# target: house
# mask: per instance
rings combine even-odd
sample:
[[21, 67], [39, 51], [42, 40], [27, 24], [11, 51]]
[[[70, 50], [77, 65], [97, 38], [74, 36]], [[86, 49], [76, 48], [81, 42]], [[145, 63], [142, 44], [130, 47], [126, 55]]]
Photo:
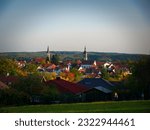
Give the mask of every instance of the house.
[[57, 67], [55, 64], [50, 63], [46, 63], [46, 64], [41, 65], [37, 67], [37, 71], [40, 72], [54, 72]]
[[78, 83], [87, 87], [88, 88], [92, 88], [100, 86], [108, 89], [112, 89], [114, 85], [112, 84], [108, 81], [104, 79], [100, 78], [86, 78], [84, 79], [79, 82]]
[[94, 87], [90, 89], [88, 89], [88, 90], [84, 92], [84, 100], [89, 102], [92, 101], [92, 102], [95, 101], [103, 101], [112, 100], [112, 90], [110, 90], [100, 86], [96, 87]]
[[18, 61], [16, 62], [19, 68], [22, 68], [26, 66], [26, 61]]
[[54, 71], [55, 72], [57, 76], [62, 72], [61, 68], [58, 66], [57, 66]]
[[7, 85], [10, 85], [17, 82], [18, 81], [18, 77], [16, 76], [0, 76], [0, 81]]
[[82, 61], [82, 63], [81, 63], [79, 68], [78, 69], [79, 72], [84, 74], [88, 77], [91, 77], [92, 74], [92, 77], [100, 77], [98, 76], [100, 71], [100, 70], [97, 65], [97, 62], [95, 61]]
[[9, 88], [6, 84], [0, 81], [0, 91], [1, 89], [5, 89]]
[[[82, 95], [84, 91], [88, 90], [89, 89], [84, 86], [79, 84], [73, 83], [63, 80], [58, 77], [58, 78], [54, 80], [50, 80], [45, 83], [51, 87], [53, 84], [53, 88], [54, 86], [58, 92], [59, 96], [59, 99], [56, 100], [60, 100], [56, 102], [79, 102], [84, 100], [83, 97], [85, 95]], [[55, 102], [57, 101], [52, 101]]]
[[56, 86], [58, 91], [61, 93], [69, 93], [75, 95], [79, 95], [83, 92], [89, 89], [87, 88], [83, 85], [78, 84], [66, 81], [58, 77], [58, 78], [54, 80], [50, 80], [46, 82], [46, 84], [51, 85], [55, 85]]
[[131, 75], [132, 74], [129, 66], [124, 64], [122, 64], [119, 62], [114, 62], [115, 70], [121, 70], [124, 77], [128, 75]]
[[54, 64], [50, 64], [46, 69], [47, 72], [54, 72], [54, 69], [55, 71], [56, 65]]
[[80, 67], [84, 69], [91, 68], [95, 63], [95, 61], [82, 61], [82, 62]]
[[36, 64], [40, 64], [45, 62], [45, 58], [44, 58], [38, 57], [40, 58], [35, 58], [34, 61]]
[[110, 62], [105, 62], [107, 63], [103, 63], [105, 64], [103, 65], [105, 69], [108, 69], [106, 70], [110, 73], [115, 73], [116, 72], [114, 64]]
[[86, 78], [77, 83], [83, 85], [88, 88], [87, 90], [83, 92], [85, 95], [85, 100], [88, 101], [95, 101], [108, 100], [112, 100], [113, 86], [114, 88], [113, 84], [112, 84], [108, 81], [105, 80], [101, 78]]
[[41, 65], [37, 67], [37, 71], [40, 72], [44, 72], [45, 71], [44, 67], [42, 67]]

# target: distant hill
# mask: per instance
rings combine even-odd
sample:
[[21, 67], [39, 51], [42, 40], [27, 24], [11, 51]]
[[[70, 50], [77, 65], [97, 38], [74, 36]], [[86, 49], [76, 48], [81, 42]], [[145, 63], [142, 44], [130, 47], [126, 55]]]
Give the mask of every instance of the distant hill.
[[[130, 60], [135, 61], [140, 59], [144, 57], [146, 57], [149, 55], [139, 54], [131, 54], [117, 53], [113, 53], [97, 52], [88, 52], [88, 58], [89, 60], [106, 61], [125, 61]], [[10, 52], [0, 53], [0, 57], [6, 57], [18, 59], [30, 59], [38, 57], [46, 57], [46, 52], [42, 51], [40, 52]], [[83, 52], [75, 51], [52, 51], [51, 54], [54, 55], [52, 54], [57, 54], [59, 55], [61, 60], [69, 60], [82, 59], [82, 56]]]

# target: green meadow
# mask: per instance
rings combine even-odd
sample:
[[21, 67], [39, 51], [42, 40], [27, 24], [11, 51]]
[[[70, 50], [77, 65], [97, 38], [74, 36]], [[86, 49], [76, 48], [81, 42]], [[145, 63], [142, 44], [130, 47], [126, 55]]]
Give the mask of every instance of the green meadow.
[[60, 104], [40, 105], [33, 105], [23, 106], [5, 107], [1, 107], [0, 110], [1, 113], [150, 113], [150, 100], [140, 100], [136, 101], [117, 101], [99, 102], [81, 103]]

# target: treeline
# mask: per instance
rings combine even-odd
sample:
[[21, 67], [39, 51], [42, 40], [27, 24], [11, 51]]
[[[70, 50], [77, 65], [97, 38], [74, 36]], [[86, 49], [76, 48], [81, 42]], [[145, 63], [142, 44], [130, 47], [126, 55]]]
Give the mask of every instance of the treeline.
[[148, 58], [144, 58], [139, 61], [134, 62], [130, 64], [132, 71], [132, 75], [127, 76], [122, 82], [122, 84], [118, 86], [117, 87], [116, 89], [121, 96], [122, 94], [122, 100], [125, 99], [142, 99], [146, 100], [150, 99], [150, 56], [146, 57]]
[[[116, 53], [112, 53], [96, 52], [88, 52], [88, 59], [90, 60], [105, 61], [109, 60], [116, 61], [125, 61], [129, 60], [136, 61], [143, 57], [147, 57], [147, 55], [137, 54], [132, 54]], [[44, 52], [14, 52], [0, 53], [0, 56], [3, 57], [8, 57], [14, 59], [12, 58], [19, 59], [24, 59], [28, 61], [29, 60], [31, 60], [31, 58], [42, 57], [46, 57], [46, 52], [42, 51]], [[82, 57], [83, 52], [73, 51], [51, 51], [51, 54], [54, 55], [59, 55], [61, 61], [62, 60], [71, 59], [71, 60], [76, 59], [83, 59], [83, 55]]]
[[80, 100], [78, 97], [72, 94], [65, 94], [61, 93], [58, 91], [56, 86], [51, 84], [51, 85], [46, 84], [42, 79], [41, 77], [34, 75], [29, 75], [31, 76], [24, 77], [20, 77], [16, 83], [12, 84], [6, 89], [1, 89], [0, 92], [0, 106], [9, 105], [19, 105], [36, 104], [44, 104], [59, 103], [63, 103], [68, 102], [66, 103], [72, 102], [76, 102]]

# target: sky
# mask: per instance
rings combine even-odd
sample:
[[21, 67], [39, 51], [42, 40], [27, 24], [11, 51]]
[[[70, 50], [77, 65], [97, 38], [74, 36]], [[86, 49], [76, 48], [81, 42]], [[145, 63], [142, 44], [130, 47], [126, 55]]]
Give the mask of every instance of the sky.
[[114, 52], [123, 53], [146, 54], [150, 54], [150, 0], [0, 0], [0, 52], [20, 52], [25, 51], [27, 52], [46, 51], [47, 46], [49, 46], [51, 51], [83, 51], [86, 45], [87, 51], [100, 52]]

